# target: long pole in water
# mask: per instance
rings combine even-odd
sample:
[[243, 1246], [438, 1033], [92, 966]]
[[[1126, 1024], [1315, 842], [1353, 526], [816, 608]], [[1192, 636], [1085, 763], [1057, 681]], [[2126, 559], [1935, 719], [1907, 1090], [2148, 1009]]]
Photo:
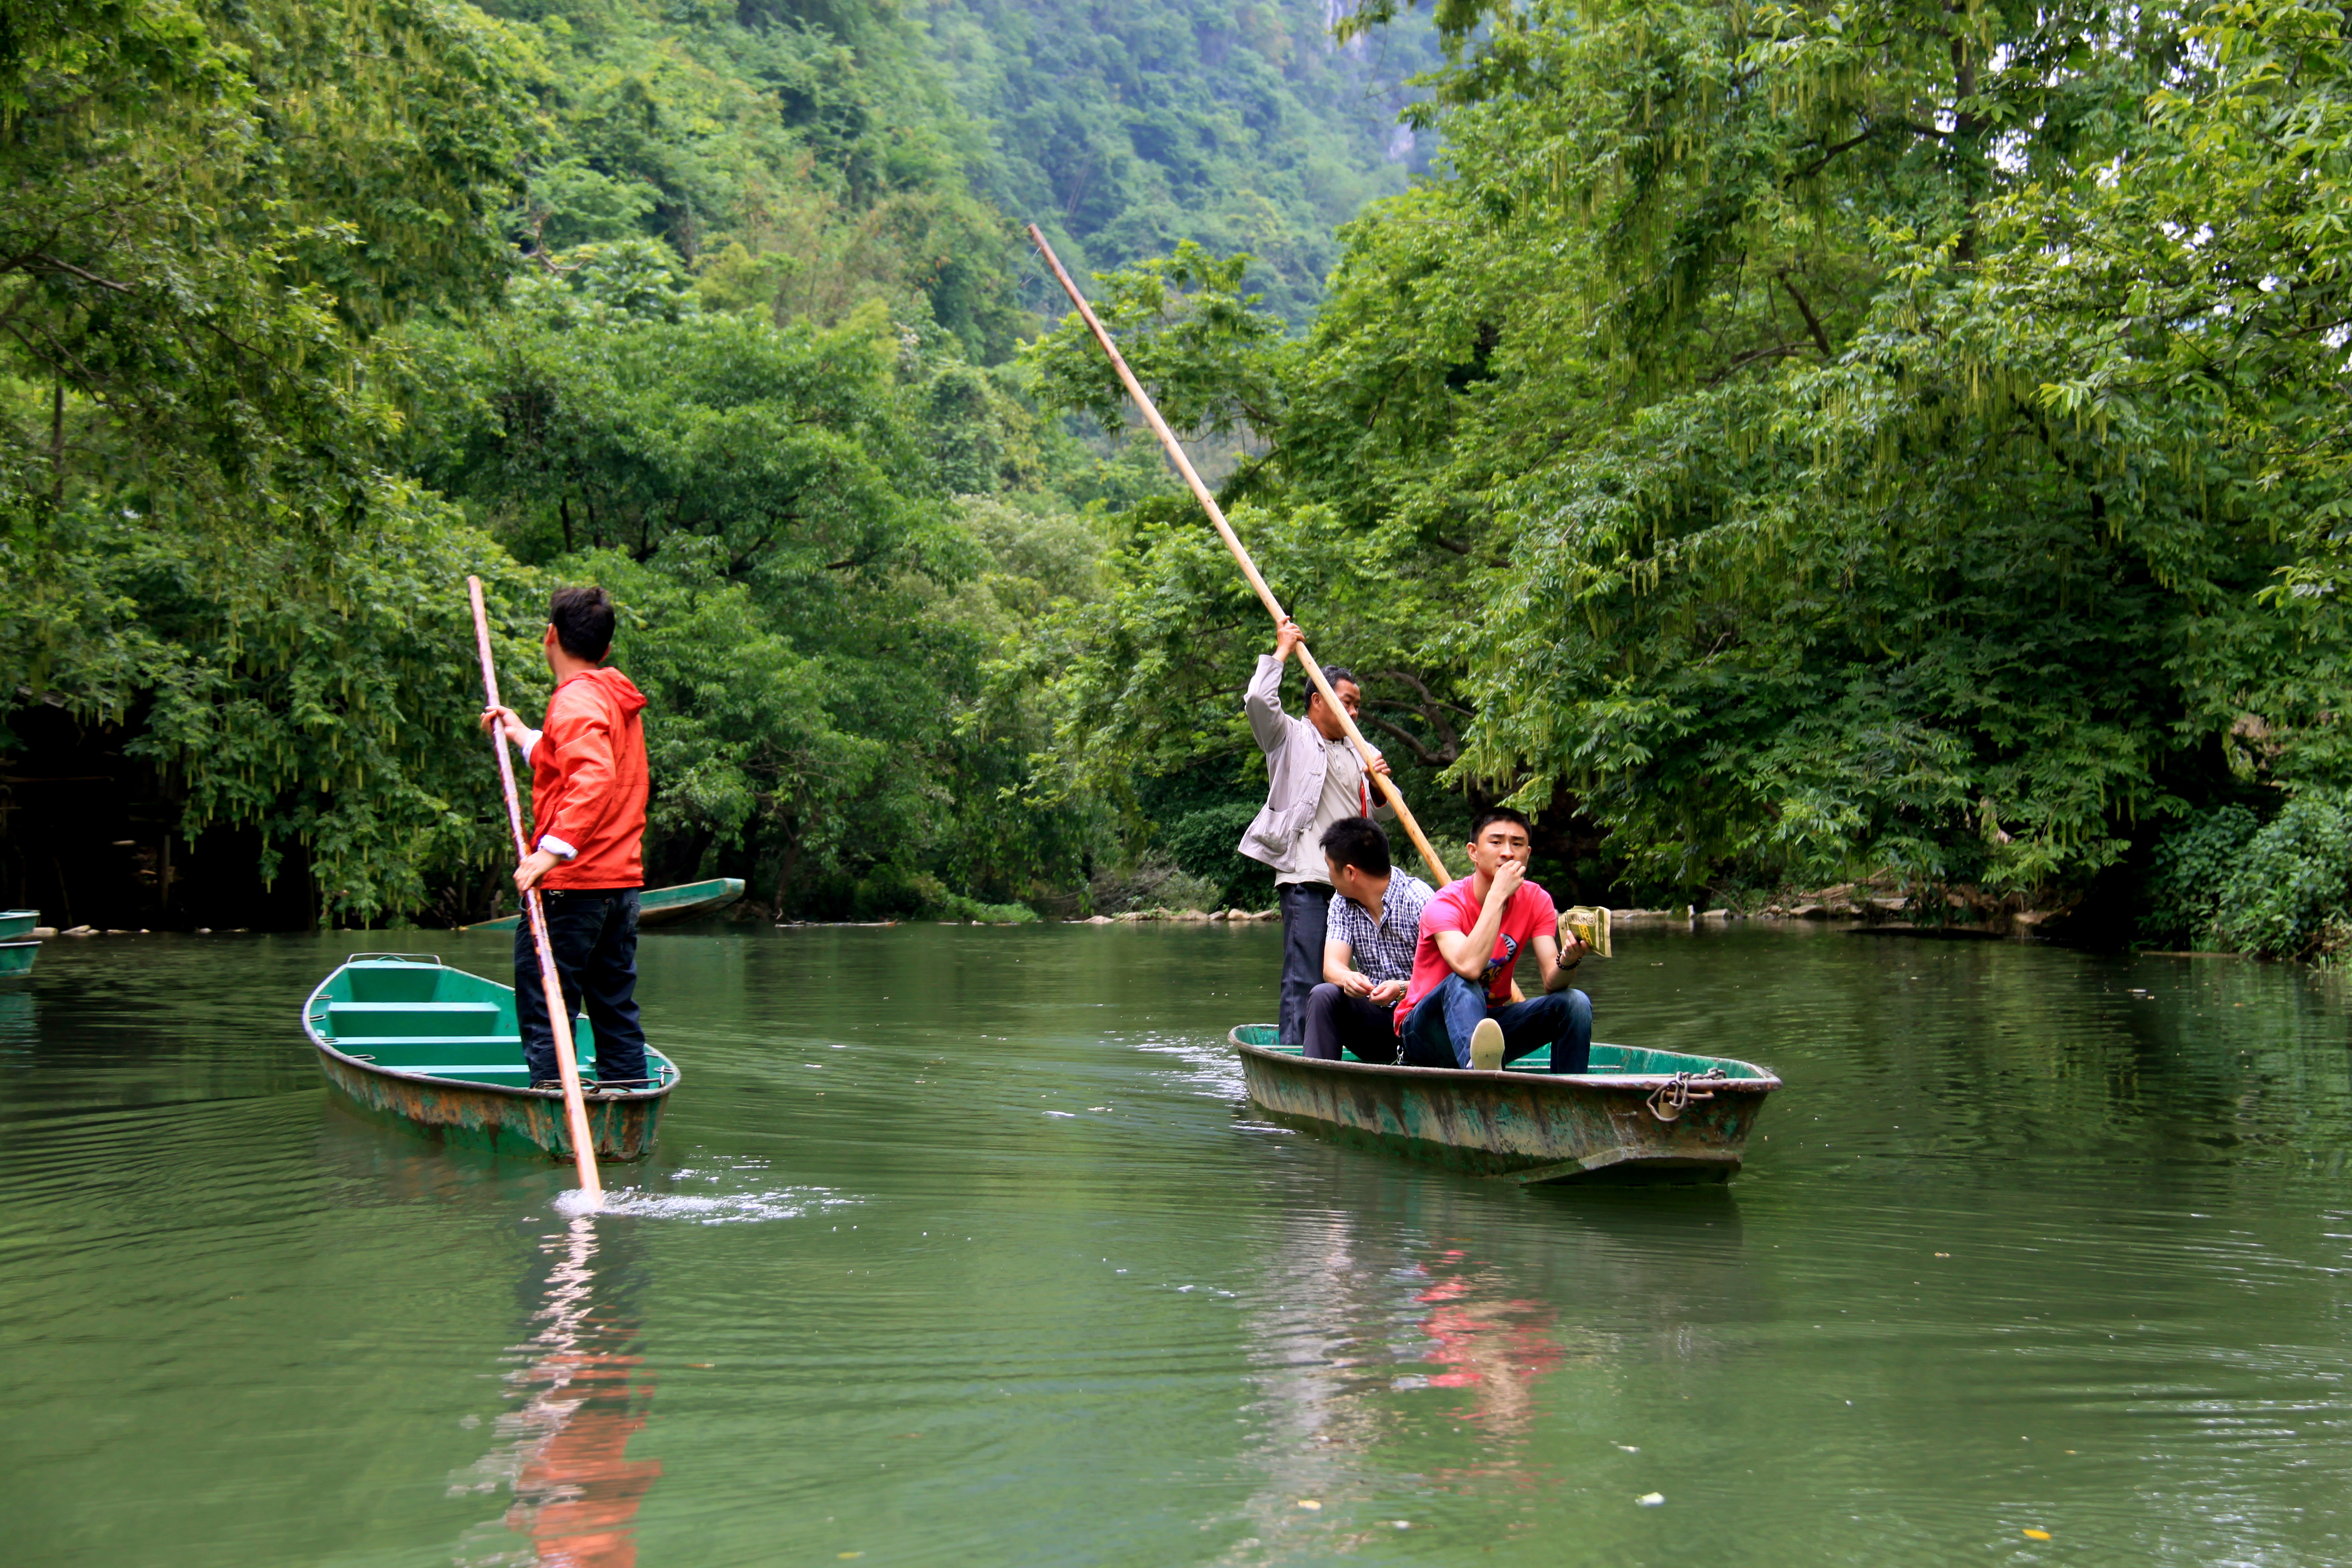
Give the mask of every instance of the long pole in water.
[[[540, 890], [535, 886], [525, 893], [525, 918], [534, 940], [562, 1089], [567, 1121], [581, 1187], [591, 1199], [600, 1198], [603, 1192], [574, 1052], [570, 1019], [553, 957]], [[480, 579], [470, 574], [467, 580], [488, 705], [494, 709], [501, 707]], [[519, 864], [530, 852], [520, 816], [518, 792], [502, 727], [494, 727], [492, 738]]]
[[[1277, 626], [1287, 617], [1183, 449], [1129, 367], [1112, 340], [1037, 226], [1031, 224], [1028, 232], [1172, 462], [1194, 495]], [[1374, 753], [1302, 641], [1296, 651], [1303, 669], [1331, 711], [1337, 714], [1362, 762], [1440, 886], [1453, 880], [1391, 779], [1371, 771]]]

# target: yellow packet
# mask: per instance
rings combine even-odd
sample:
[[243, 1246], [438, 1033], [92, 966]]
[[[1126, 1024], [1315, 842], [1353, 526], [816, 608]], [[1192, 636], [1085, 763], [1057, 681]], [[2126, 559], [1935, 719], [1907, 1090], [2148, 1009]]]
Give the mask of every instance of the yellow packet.
[[1571, 937], [1584, 944], [1588, 951], [1603, 958], [1612, 957], [1611, 911], [1606, 907], [1575, 906], [1561, 913], [1559, 923], [1559, 940], [1564, 948]]

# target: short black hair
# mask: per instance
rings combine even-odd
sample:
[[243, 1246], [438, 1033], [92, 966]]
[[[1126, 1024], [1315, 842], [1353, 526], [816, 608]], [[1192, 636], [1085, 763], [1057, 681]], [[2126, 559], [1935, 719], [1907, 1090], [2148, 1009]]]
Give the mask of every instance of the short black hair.
[[[1343, 682], [1359, 685], [1360, 690], [1361, 684], [1350, 670], [1345, 667], [1335, 665], [1326, 665], [1320, 668], [1325, 680], [1336, 691], [1337, 686]], [[1320, 695], [1320, 691], [1313, 691], [1311, 695]]]
[[1351, 866], [1375, 878], [1390, 875], [1392, 865], [1390, 842], [1383, 829], [1370, 817], [1356, 816], [1338, 819], [1321, 835], [1320, 847], [1328, 858], [1342, 866]]
[[1515, 824], [1532, 837], [1532, 824], [1525, 814], [1514, 808], [1496, 805], [1482, 809], [1474, 816], [1466, 842], [1475, 843], [1480, 838], [1486, 826], [1498, 821]]
[[551, 596], [548, 619], [556, 630], [560, 645], [571, 656], [593, 662], [602, 660], [610, 650], [616, 617], [610, 597], [601, 586], [592, 585], [558, 589]]

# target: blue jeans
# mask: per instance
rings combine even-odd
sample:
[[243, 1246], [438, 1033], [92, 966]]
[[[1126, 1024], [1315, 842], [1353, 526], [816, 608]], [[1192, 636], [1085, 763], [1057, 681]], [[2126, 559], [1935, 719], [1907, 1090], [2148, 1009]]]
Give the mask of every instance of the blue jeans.
[[1477, 1023], [1491, 1016], [1504, 1029], [1504, 1060], [1515, 1060], [1548, 1044], [1551, 1047], [1550, 1070], [1559, 1074], [1587, 1072], [1592, 1027], [1590, 997], [1577, 989], [1540, 995], [1520, 1003], [1490, 1005], [1485, 989], [1456, 975], [1450, 975], [1413, 1007], [1401, 1035], [1404, 1060], [1408, 1065], [1467, 1068], [1470, 1064], [1470, 1037]]
[[[542, 890], [551, 944], [566, 1003], [575, 1019], [583, 1007], [593, 1032], [595, 1053], [593, 1073], [587, 1061], [579, 1062], [583, 1075], [605, 1087], [642, 1088], [646, 1076], [646, 1044], [634, 995], [639, 890], [630, 889]], [[525, 1057], [534, 1083], [552, 1083], [559, 1076], [534, 939], [527, 918], [518, 929], [515, 948], [516, 1012]]]

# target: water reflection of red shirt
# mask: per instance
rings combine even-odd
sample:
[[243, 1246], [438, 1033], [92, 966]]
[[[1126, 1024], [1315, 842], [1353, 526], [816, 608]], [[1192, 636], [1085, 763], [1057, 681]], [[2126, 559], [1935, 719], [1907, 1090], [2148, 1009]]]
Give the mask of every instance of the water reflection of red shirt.
[[530, 1533], [540, 1563], [568, 1568], [635, 1568], [634, 1517], [662, 1470], [660, 1460], [628, 1461], [625, 1447], [646, 1420], [632, 1407], [646, 1390], [630, 1381], [642, 1358], [587, 1352], [551, 1358], [539, 1371], [563, 1375], [567, 1386], [549, 1395], [549, 1403], [572, 1405], [517, 1477], [518, 1509], [511, 1523]]

